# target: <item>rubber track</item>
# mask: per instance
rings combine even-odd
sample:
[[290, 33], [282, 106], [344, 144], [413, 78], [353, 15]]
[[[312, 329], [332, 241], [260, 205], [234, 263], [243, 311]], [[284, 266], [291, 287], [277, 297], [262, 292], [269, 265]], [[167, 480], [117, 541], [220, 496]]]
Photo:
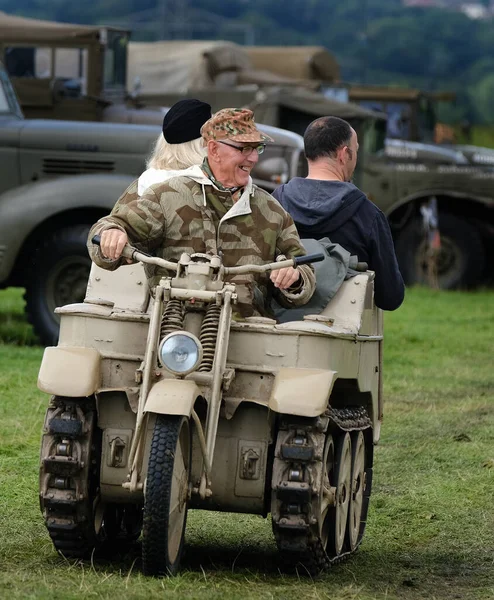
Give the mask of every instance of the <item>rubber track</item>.
[[[94, 529], [92, 487], [91, 479], [98, 476], [95, 472], [99, 464], [99, 456], [95, 464], [91, 461], [95, 415], [94, 401], [86, 399], [80, 402], [72, 400], [56, 399], [51, 402], [46, 414], [45, 431], [43, 436], [42, 449], [52, 448], [50, 453], [41, 456], [40, 479], [40, 507], [49, 533], [56, 550], [68, 557], [81, 558], [87, 557], [99, 542]], [[59, 457], [52, 452], [62, 440], [67, 438], [67, 434], [52, 433], [51, 421], [56, 421], [61, 409], [64, 410], [68, 407], [78, 418], [68, 422], [73, 426], [66, 429], [71, 432], [73, 471], [70, 477], [70, 487], [62, 490], [53, 486], [54, 479], [53, 470], [62, 470], [65, 464], [57, 465], [57, 460], [61, 461], [67, 457]], [[81, 460], [79, 469], [77, 465], [79, 456]], [[79, 418], [83, 414], [83, 421]], [[80, 453], [75, 448], [80, 448]]]
[[[306, 534], [290, 532], [283, 528], [273, 520], [272, 525], [275, 538], [281, 557], [281, 563], [298, 571], [301, 575], [306, 574], [313, 576], [317, 576], [323, 571], [347, 559], [355, 553], [360, 545], [363, 537], [363, 531], [360, 532], [358, 541], [354, 549], [345, 551], [337, 556], [329, 557], [317, 532], [317, 525], [309, 527]], [[341, 411], [329, 410], [329, 429], [337, 428], [340, 432], [364, 430], [370, 428], [371, 422], [366, 410], [361, 407], [346, 408]], [[361, 521], [365, 521], [367, 517], [371, 481], [369, 481], [369, 488], [364, 503]], [[302, 429], [299, 419], [290, 427], [298, 432]], [[300, 513], [300, 518], [306, 521], [306, 514]], [[312, 424], [307, 426], [308, 430], [313, 432]], [[290, 545], [290, 551], [285, 547]], [[319, 436], [326, 436], [320, 432]], [[287, 461], [287, 468], [291, 463]], [[318, 502], [315, 498], [312, 502]], [[307, 439], [311, 438], [308, 434]]]

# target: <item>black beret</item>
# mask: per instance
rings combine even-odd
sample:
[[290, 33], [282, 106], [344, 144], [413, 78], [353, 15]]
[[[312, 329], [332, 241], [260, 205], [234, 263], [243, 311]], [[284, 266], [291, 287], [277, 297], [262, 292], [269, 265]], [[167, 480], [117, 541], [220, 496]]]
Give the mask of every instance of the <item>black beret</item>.
[[169, 109], [164, 118], [162, 129], [165, 140], [170, 144], [178, 144], [190, 141], [201, 137], [200, 130], [202, 126], [211, 116], [211, 105], [195, 99], [185, 99], [177, 102]]

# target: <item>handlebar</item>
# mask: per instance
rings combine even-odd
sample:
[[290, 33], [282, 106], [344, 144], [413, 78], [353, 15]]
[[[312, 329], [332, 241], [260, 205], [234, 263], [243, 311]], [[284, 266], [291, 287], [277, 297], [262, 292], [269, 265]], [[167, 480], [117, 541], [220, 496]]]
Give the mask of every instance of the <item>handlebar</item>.
[[[300, 265], [316, 262], [323, 261], [325, 257], [323, 253], [318, 253], [294, 258], [262, 265], [245, 265], [233, 267], [224, 267], [224, 274], [262, 273], [289, 267], [296, 267]], [[122, 252], [122, 256], [129, 259], [147, 264], [159, 266], [168, 270], [177, 271], [178, 263], [173, 262], [160, 258], [151, 256], [136, 249], [127, 243]], [[101, 239], [99, 235], [95, 235], [91, 240], [93, 244], [100, 246]]]
[[[126, 244], [122, 251], [122, 257], [138, 262], [142, 262], [146, 264], [155, 265], [164, 268], [168, 270], [177, 271], [178, 265], [177, 263], [156, 257], [151, 256], [138, 250], [129, 244]], [[93, 244], [100, 246], [101, 238], [99, 235], [95, 235], [91, 240]]]

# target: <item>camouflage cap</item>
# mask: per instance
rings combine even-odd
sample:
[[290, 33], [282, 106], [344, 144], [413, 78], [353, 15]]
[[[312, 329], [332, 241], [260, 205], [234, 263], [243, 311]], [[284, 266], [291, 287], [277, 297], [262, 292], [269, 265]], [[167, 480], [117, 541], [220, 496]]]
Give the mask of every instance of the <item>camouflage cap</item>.
[[227, 139], [240, 142], [254, 142], [265, 143], [274, 141], [271, 137], [259, 131], [254, 121], [253, 113], [250, 109], [230, 108], [225, 108], [215, 113], [209, 120], [205, 122], [201, 129], [201, 135], [206, 142], [210, 140], [222, 140]]

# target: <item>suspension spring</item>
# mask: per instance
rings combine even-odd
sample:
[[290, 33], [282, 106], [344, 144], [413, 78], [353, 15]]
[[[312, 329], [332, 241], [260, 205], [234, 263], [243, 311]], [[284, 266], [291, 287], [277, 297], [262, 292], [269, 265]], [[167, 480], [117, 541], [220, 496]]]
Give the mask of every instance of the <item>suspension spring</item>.
[[175, 299], [168, 301], [163, 312], [160, 331], [162, 339], [168, 334], [174, 331], [182, 330], [184, 326], [184, 306], [182, 301]]
[[198, 370], [201, 372], [207, 372], [211, 371], [213, 365], [218, 331], [221, 308], [215, 304], [211, 304], [208, 308], [201, 326], [200, 335], [200, 339], [203, 349], [203, 358]]

